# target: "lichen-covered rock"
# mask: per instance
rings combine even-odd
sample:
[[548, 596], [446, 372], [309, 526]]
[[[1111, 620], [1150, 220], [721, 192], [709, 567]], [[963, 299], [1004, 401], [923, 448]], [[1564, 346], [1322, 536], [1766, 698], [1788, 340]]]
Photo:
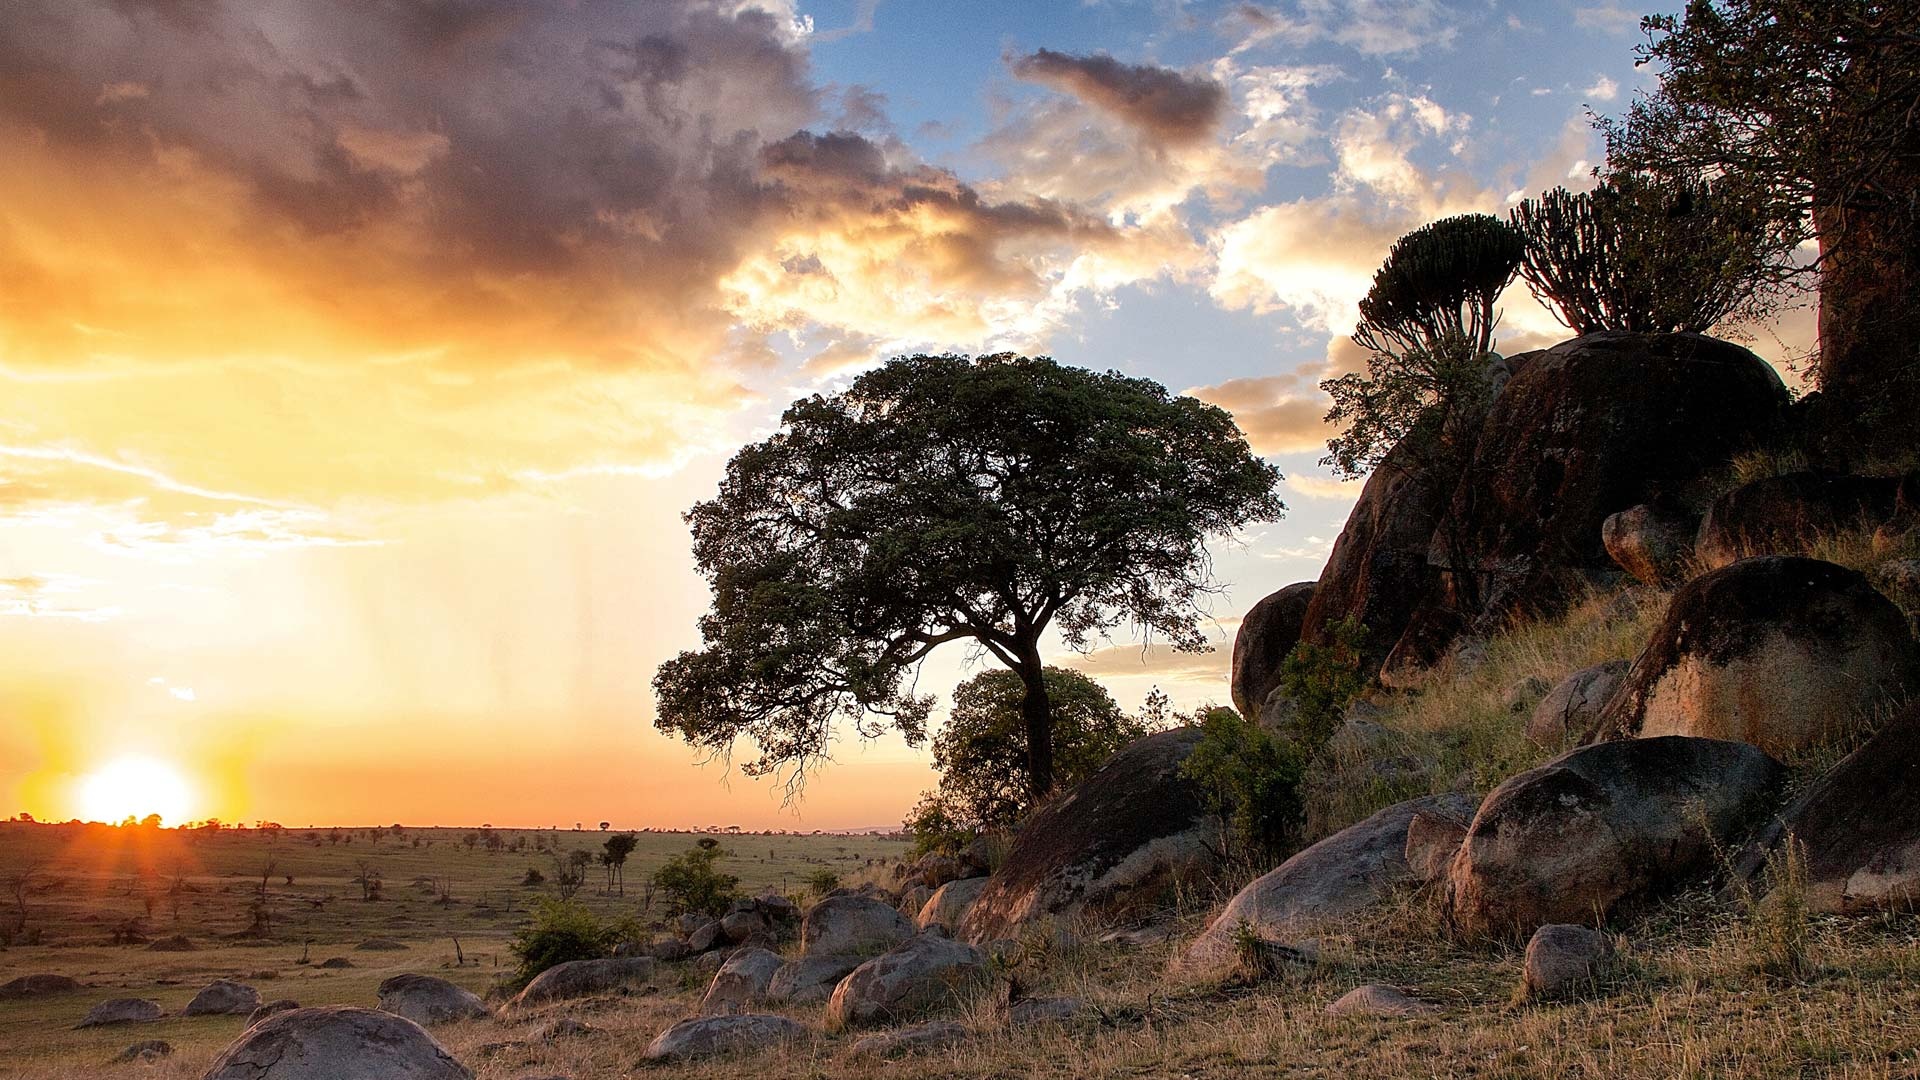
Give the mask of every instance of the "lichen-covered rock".
[[1262, 705], [1279, 686], [1282, 663], [1298, 641], [1315, 587], [1315, 582], [1303, 582], [1288, 586], [1263, 598], [1245, 614], [1235, 636], [1231, 660], [1230, 693], [1235, 708], [1249, 721], [1260, 723]]
[[651, 1041], [644, 1054], [645, 1061], [654, 1062], [686, 1061], [726, 1054], [752, 1052], [803, 1039], [808, 1035], [808, 1029], [796, 1021], [776, 1015], [747, 1014], [696, 1018], [676, 1023]]
[[1821, 777], [1772, 821], [1755, 845], [1739, 859], [1737, 874], [1765, 890], [1767, 858], [1779, 852], [1786, 838], [1791, 835], [1804, 861], [1806, 901], [1814, 911], [1842, 914], [1920, 908], [1920, 706], [1911, 705]]
[[732, 954], [715, 975], [701, 1003], [701, 1013], [711, 1015], [744, 1011], [747, 1005], [766, 997], [771, 978], [785, 963], [779, 955], [763, 948], [741, 948]]
[[1020, 927], [1044, 920], [1116, 913], [1151, 899], [1179, 875], [1210, 870], [1218, 863], [1218, 830], [1195, 785], [1179, 770], [1200, 737], [1196, 728], [1182, 728], [1145, 737], [1122, 749], [1092, 776], [1037, 811], [1016, 836], [1007, 857], [963, 916], [957, 935], [973, 943], [1014, 936]]
[[390, 977], [379, 984], [377, 991], [379, 1008], [426, 1026], [488, 1016], [491, 1012], [479, 996], [444, 979], [432, 976], [408, 973]]
[[1710, 869], [1717, 846], [1730, 844], [1769, 804], [1785, 770], [1762, 751], [1747, 743], [1671, 736], [1604, 743], [1577, 749], [1504, 782], [1482, 803], [1448, 872], [1443, 914], [1455, 931], [1467, 937], [1521, 940], [1542, 925], [1590, 921], [1667, 893]]
[[549, 1002], [644, 986], [655, 976], [655, 962], [650, 956], [569, 961], [548, 969], [534, 978], [508, 1005], [508, 1009], [520, 1009]]
[[1557, 750], [1582, 739], [1598, 727], [1604, 710], [1630, 669], [1631, 661], [1622, 659], [1605, 662], [1578, 670], [1553, 687], [1532, 711], [1526, 727], [1527, 738], [1535, 745]]
[[889, 902], [867, 896], [849, 894], [828, 897], [808, 908], [803, 917], [801, 940], [803, 951], [809, 955], [847, 955], [883, 951], [911, 937], [914, 931], [911, 922]]
[[951, 933], [959, 926], [966, 911], [986, 887], [988, 879], [983, 876], [950, 881], [934, 892], [920, 909], [916, 918], [916, 927], [923, 931], [938, 925]]
[[1615, 955], [1612, 939], [1604, 933], [1589, 927], [1569, 924], [1548, 924], [1535, 931], [1525, 950], [1523, 973], [1524, 990], [1529, 997], [1552, 998], [1572, 996], [1592, 990], [1609, 971]]
[[1900, 479], [1798, 472], [1755, 480], [1721, 496], [1711, 505], [1700, 524], [1695, 545], [1700, 560], [1708, 569], [1718, 569], [1745, 558], [1761, 555], [1804, 555], [1821, 539], [1846, 530], [1870, 530], [1894, 517]]
[[1602, 542], [1608, 554], [1618, 566], [1644, 584], [1662, 587], [1677, 584], [1685, 578], [1694, 561], [1694, 539], [1699, 524], [1697, 516], [1674, 506], [1642, 503], [1608, 516], [1602, 524]]
[[854, 1043], [850, 1053], [852, 1059], [887, 1059], [952, 1046], [965, 1040], [968, 1033], [963, 1025], [950, 1021], [929, 1021], [892, 1030], [863, 1036]]
[[249, 1028], [214, 1059], [202, 1080], [359, 1080], [376, 1077], [380, 1080], [472, 1080], [473, 1073], [458, 1062], [419, 1025], [386, 1011], [345, 1007], [297, 1009], [272, 1016]]
[[828, 955], [806, 955], [784, 964], [773, 974], [768, 983], [767, 996], [770, 1001], [794, 1003], [824, 1002], [830, 997], [837, 984], [867, 959], [858, 955]]
[[101, 1002], [92, 1007], [76, 1028], [81, 1028], [153, 1021], [161, 1018], [166, 1014], [158, 1002], [146, 999], [130, 998], [117, 998]]
[[1198, 976], [1214, 974], [1238, 961], [1236, 939], [1243, 925], [1262, 939], [1282, 941], [1322, 920], [1352, 915], [1373, 906], [1397, 887], [1414, 880], [1406, 856], [1410, 824], [1424, 810], [1457, 817], [1470, 817], [1479, 801], [1474, 795], [1451, 794], [1425, 797], [1396, 804], [1295, 854], [1279, 867], [1244, 887], [1210, 922], [1206, 930], [1173, 962], [1177, 973]]
[[1350, 991], [1328, 1005], [1326, 1012], [1331, 1017], [1407, 1017], [1437, 1012], [1435, 1007], [1413, 998], [1395, 987], [1383, 984], [1365, 984]]
[[989, 983], [990, 977], [985, 956], [978, 950], [957, 941], [924, 934], [883, 955], [862, 963], [837, 986], [828, 1004], [826, 1019], [829, 1030], [913, 1020], [933, 1010], [959, 1006]]
[[1599, 729], [1600, 738], [1679, 735], [1749, 742], [1776, 756], [1788, 756], [1846, 735], [1876, 710], [1920, 685], [1920, 652], [1900, 611], [1856, 572], [1831, 563], [1796, 557], [1764, 556], [1741, 561], [1696, 578], [1676, 593], [1664, 620], [1605, 709]]
[[189, 1016], [208, 1015], [248, 1015], [260, 1004], [260, 996], [253, 987], [225, 979], [214, 981], [198, 992], [184, 1009], [184, 1014]]

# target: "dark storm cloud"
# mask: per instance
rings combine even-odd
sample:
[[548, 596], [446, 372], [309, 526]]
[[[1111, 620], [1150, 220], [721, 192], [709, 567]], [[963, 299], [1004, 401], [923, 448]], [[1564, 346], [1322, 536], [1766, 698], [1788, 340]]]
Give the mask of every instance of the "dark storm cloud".
[[1227, 104], [1227, 94], [1220, 84], [1150, 64], [1127, 64], [1104, 54], [1078, 56], [1044, 49], [1008, 61], [1015, 76], [1070, 93], [1166, 143], [1191, 143], [1210, 137], [1221, 121]]

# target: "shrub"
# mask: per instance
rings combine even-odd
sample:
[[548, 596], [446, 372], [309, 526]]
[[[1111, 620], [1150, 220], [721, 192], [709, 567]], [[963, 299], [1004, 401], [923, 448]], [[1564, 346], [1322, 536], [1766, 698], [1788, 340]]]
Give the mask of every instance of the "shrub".
[[1271, 864], [1289, 853], [1298, 841], [1303, 812], [1300, 786], [1306, 760], [1296, 746], [1249, 722], [1230, 708], [1216, 707], [1202, 710], [1199, 720], [1202, 737], [1182, 766], [1182, 773], [1200, 787], [1207, 807], [1225, 822], [1229, 855], [1242, 861]]
[[508, 947], [519, 963], [509, 982], [516, 987], [524, 986], [543, 971], [565, 962], [603, 957], [620, 943], [640, 940], [644, 930], [630, 917], [603, 923], [578, 901], [541, 898], [535, 901], [535, 911], [532, 923], [518, 930]]
[[840, 886], [840, 879], [838, 874], [829, 867], [819, 867], [808, 874], [804, 882], [811, 894], [816, 897], [823, 897]]
[[653, 872], [651, 879], [653, 884], [678, 910], [713, 915], [722, 915], [738, 896], [739, 877], [716, 870], [715, 862], [726, 853], [716, 842], [706, 843], [712, 838], [703, 838], [702, 842], [691, 849], [669, 859]]
[[1364, 672], [1366, 633], [1364, 626], [1350, 615], [1331, 627], [1333, 640], [1328, 646], [1305, 641], [1299, 642], [1283, 661], [1280, 684], [1294, 704], [1293, 713], [1283, 724], [1281, 733], [1292, 741], [1309, 761], [1316, 756], [1342, 725], [1344, 708], [1364, 692], [1371, 680]]
[[1360, 321], [1353, 336], [1355, 343], [1371, 352], [1401, 356], [1414, 351], [1433, 351], [1444, 339], [1461, 338], [1475, 357], [1490, 350], [1497, 316], [1493, 306], [1519, 268], [1525, 246], [1519, 233], [1507, 223], [1486, 214], [1465, 214], [1438, 220], [1404, 235], [1394, 244], [1360, 305]]
[[909, 812], [903, 823], [903, 830], [913, 837], [912, 855], [917, 856], [931, 853], [954, 854], [971, 842], [977, 834], [974, 830], [961, 823], [960, 816], [940, 792], [927, 792]]
[[1607, 330], [1658, 333], [1681, 331], [1704, 332], [1723, 322], [1749, 320], [1761, 311], [1784, 274], [1781, 241], [1752, 202], [1738, 196], [1732, 184], [1659, 179], [1620, 172], [1593, 190], [1575, 194], [1559, 188], [1516, 205], [1510, 219], [1526, 240], [1520, 273], [1536, 297], [1578, 334]]

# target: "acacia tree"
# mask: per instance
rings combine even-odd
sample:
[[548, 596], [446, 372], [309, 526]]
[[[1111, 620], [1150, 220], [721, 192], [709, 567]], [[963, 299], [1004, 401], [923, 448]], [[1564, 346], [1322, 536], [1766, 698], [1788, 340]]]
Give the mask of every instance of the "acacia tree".
[[779, 433], [734, 455], [718, 495], [689, 511], [696, 564], [713, 589], [713, 609], [699, 622], [704, 646], [662, 664], [654, 679], [659, 727], [720, 754], [746, 736], [761, 752], [743, 767], [752, 775], [790, 767], [790, 784], [799, 785], [842, 721], [869, 737], [891, 725], [916, 744], [922, 740], [933, 699], [916, 694], [907, 677], [930, 652], [949, 642], [968, 641], [1020, 676], [1031, 791], [1042, 796], [1053, 787], [1052, 718], [1040, 647], [1049, 629], [1080, 651], [1125, 622], [1186, 652], [1206, 649], [1196, 600], [1213, 589], [1205, 540], [1280, 514], [1276, 469], [1255, 457], [1227, 412], [1145, 380], [1063, 366], [1049, 358], [904, 356], [858, 378], [844, 393], [806, 398], [788, 408]]
[[[941, 776], [935, 799], [951, 824], [972, 832], [1013, 827], [1033, 804], [1027, 748], [1028, 736], [1022, 712], [1025, 689], [1020, 676], [1009, 670], [986, 670], [956, 687], [948, 721], [933, 740], [934, 763]], [[1125, 714], [1104, 687], [1081, 672], [1050, 666], [1043, 669], [1050, 709], [1054, 777], [1064, 787], [1086, 778], [1126, 744], [1150, 732], [1147, 723]]]
[[1624, 118], [1602, 122], [1610, 167], [1686, 177], [1708, 176], [1743, 185], [1770, 208], [1772, 222], [1788, 243], [1810, 236], [1819, 242], [1820, 256], [1812, 265], [1820, 300], [1818, 382], [1839, 415], [1909, 409], [1920, 400], [1920, 119], [1920, 7], [1912, 0], [1690, 0], [1683, 18], [1671, 15], [1646, 16], [1638, 62], [1658, 68], [1659, 90], [1635, 103]]

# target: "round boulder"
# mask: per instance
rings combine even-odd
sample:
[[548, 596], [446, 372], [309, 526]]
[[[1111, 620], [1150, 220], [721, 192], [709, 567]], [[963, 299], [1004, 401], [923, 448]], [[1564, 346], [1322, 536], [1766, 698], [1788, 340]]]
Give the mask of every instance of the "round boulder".
[[1248, 610], [1235, 635], [1231, 664], [1230, 691], [1234, 706], [1249, 721], [1259, 723], [1263, 703], [1280, 685], [1283, 661], [1298, 641], [1315, 587], [1315, 582], [1301, 582], [1286, 587], [1265, 597]]
[[1687, 576], [1694, 558], [1693, 544], [1699, 521], [1695, 515], [1667, 505], [1639, 504], [1606, 517], [1602, 525], [1602, 541], [1607, 553], [1617, 565], [1642, 583], [1659, 587], [1677, 584]]
[[721, 934], [727, 942], [738, 944], [757, 939], [767, 939], [772, 931], [765, 917], [755, 908], [730, 912], [720, 919]]
[[770, 978], [766, 993], [770, 1001], [801, 1003], [822, 1002], [828, 1000], [837, 984], [861, 964], [865, 958], [860, 956], [812, 955], [784, 963]]
[[508, 1004], [510, 1009], [524, 1008], [552, 1001], [582, 997], [646, 985], [655, 975], [655, 961], [650, 957], [630, 957], [571, 961], [557, 965], [539, 974]]
[[1605, 707], [1620, 686], [1632, 664], [1627, 660], [1613, 660], [1578, 670], [1554, 686], [1532, 711], [1526, 727], [1527, 737], [1534, 745], [1558, 750], [1583, 738], [1597, 727]]
[[423, 1028], [409, 1020], [384, 1011], [350, 1007], [302, 1008], [274, 1015], [248, 1029], [214, 1059], [202, 1080], [361, 1080], [377, 1076], [381, 1080], [472, 1080], [474, 1074], [453, 1058]]
[[860, 965], [839, 984], [828, 1003], [826, 1019], [829, 1030], [913, 1020], [933, 1010], [958, 1004], [991, 982], [986, 959], [980, 951], [962, 943], [925, 934]]
[[853, 1059], [888, 1059], [912, 1053], [944, 1048], [964, 1041], [968, 1033], [963, 1025], [950, 1021], [930, 1021], [888, 1031], [863, 1036], [853, 1044], [850, 1054]]
[[442, 978], [410, 973], [393, 976], [380, 983], [377, 991], [379, 1008], [426, 1026], [466, 1019], [481, 1018], [490, 1015], [490, 1011], [479, 996]]
[[959, 926], [966, 911], [985, 888], [989, 879], [982, 876], [951, 881], [943, 885], [930, 896], [918, 912], [915, 925], [923, 931], [935, 926], [941, 927], [951, 932]]
[[1730, 843], [1769, 803], [1785, 770], [1761, 750], [1746, 743], [1671, 736], [1604, 743], [1581, 748], [1503, 782], [1480, 806], [1448, 872], [1443, 910], [1450, 927], [1465, 937], [1521, 940], [1542, 925], [1592, 920], [1671, 891], [1711, 868], [1716, 847]]
[[78, 981], [68, 976], [52, 974], [30, 974], [15, 978], [0, 985], [0, 1001], [23, 999], [55, 994], [76, 992], [83, 988]]
[[1806, 554], [1818, 540], [1847, 530], [1870, 530], [1894, 517], [1900, 479], [1799, 472], [1752, 481], [1716, 499], [1701, 522], [1695, 544], [1701, 562], [1713, 570], [1752, 556]]
[[208, 1015], [247, 1015], [260, 1005], [260, 996], [254, 988], [237, 982], [222, 979], [214, 981], [197, 993], [184, 1010], [184, 1014], [189, 1016]]
[[1367, 984], [1355, 988], [1328, 1005], [1326, 1015], [1337, 1017], [1403, 1017], [1421, 1015], [1436, 1012], [1436, 1007], [1417, 1000], [1395, 987], [1383, 984]]
[[92, 1007], [76, 1028], [84, 1028], [153, 1021], [161, 1018], [166, 1014], [158, 1002], [146, 999], [128, 998], [117, 998], [101, 1002]]
[[1544, 998], [1568, 997], [1591, 991], [1607, 973], [1614, 959], [1614, 945], [1609, 935], [1588, 927], [1568, 924], [1550, 924], [1541, 927], [1531, 936], [1525, 951], [1523, 980], [1526, 994], [1531, 997]]
[[767, 1048], [802, 1039], [809, 1033], [806, 1027], [788, 1018], [775, 1015], [715, 1016], [685, 1020], [675, 1024], [652, 1040], [644, 1054], [645, 1060], [652, 1062], [684, 1061], [732, 1053], [743, 1053]]
[[914, 931], [911, 922], [891, 904], [872, 897], [853, 894], [828, 897], [809, 907], [803, 917], [801, 939], [803, 952], [808, 955], [847, 955], [883, 951], [911, 937]]
[[766, 997], [771, 978], [785, 963], [779, 955], [763, 948], [747, 947], [735, 951], [716, 973], [702, 1001], [701, 1013], [712, 1015], [741, 1012], [748, 1004]]
[[1764, 556], [1741, 561], [1696, 578], [1676, 593], [1664, 620], [1606, 708], [1599, 728], [1604, 737], [1679, 735], [1749, 742], [1776, 756], [1787, 756], [1846, 736], [1884, 704], [1920, 685], [1920, 652], [1900, 611], [1856, 572], [1831, 563], [1796, 557]]

